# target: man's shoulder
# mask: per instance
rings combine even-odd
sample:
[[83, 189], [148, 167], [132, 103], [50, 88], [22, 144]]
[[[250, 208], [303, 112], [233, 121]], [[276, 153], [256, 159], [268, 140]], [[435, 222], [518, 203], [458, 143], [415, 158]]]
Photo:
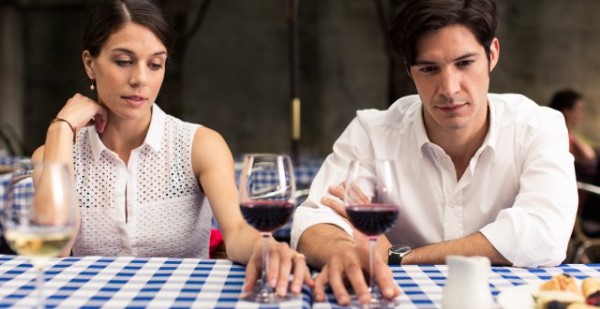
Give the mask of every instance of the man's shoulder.
[[540, 121], [546, 121], [553, 118], [560, 118], [561, 113], [545, 106], [541, 106], [529, 98], [521, 94], [514, 94], [510, 93], [504, 94], [498, 94], [490, 93], [488, 96], [491, 107], [500, 120], [505, 119], [511, 121], [534, 123]]
[[415, 114], [420, 108], [421, 101], [418, 95], [410, 95], [401, 98], [396, 101], [388, 108], [383, 110], [377, 109], [365, 109], [357, 111], [357, 120], [365, 125], [370, 127], [377, 126], [398, 127], [406, 124], [406, 120], [414, 118]]

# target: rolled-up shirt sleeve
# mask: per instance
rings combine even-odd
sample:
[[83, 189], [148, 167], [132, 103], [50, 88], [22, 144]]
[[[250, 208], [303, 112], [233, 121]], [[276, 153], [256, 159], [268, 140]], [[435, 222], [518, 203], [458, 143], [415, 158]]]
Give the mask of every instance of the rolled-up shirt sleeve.
[[513, 206], [502, 210], [498, 214], [495, 221], [483, 227], [480, 231], [501, 254], [515, 266], [524, 267], [554, 266], [560, 264], [566, 256], [566, 251], [574, 223], [577, 209], [577, 188], [573, 162], [573, 158], [568, 149], [568, 134], [561, 113], [543, 108], [544, 117], [536, 117], [537, 121], [530, 123], [522, 138], [515, 139], [515, 151], [522, 151], [515, 157], [520, 157], [522, 169], [519, 179], [519, 189]]

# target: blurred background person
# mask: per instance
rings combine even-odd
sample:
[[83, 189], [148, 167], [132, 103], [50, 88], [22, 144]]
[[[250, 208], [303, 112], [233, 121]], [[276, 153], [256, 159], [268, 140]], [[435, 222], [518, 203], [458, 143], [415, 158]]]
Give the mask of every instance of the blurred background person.
[[596, 152], [587, 139], [577, 133], [577, 129], [584, 119], [585, 105], [585, 101], [582, 95], [577, 91], [570, 89], [566, 89], [555, 92], [548, 106], [561, 112], [564, 116], [569, 134], [569, 148], [574, 157], [575, 161], [576, 173], [579, 180], [591, 182], [596, 175], [597, 159]]

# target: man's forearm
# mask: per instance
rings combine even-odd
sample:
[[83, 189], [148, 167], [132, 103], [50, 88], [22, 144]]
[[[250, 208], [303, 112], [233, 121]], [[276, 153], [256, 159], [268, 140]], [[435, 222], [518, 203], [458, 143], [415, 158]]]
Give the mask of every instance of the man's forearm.
[[337, 226], [329, 224], [318, 224], [309, 228], [303, 232], [299, 240], [297, 250], [301, 253], [305, 255], [308, 264], [312, 267], [319, 269], [326, 265], [332, 255], [342, 250], [349, 250], [355, 247], [356, 244], [352, 236], [347, 233]]
[[512, 263], [505, 259], [481, 233], [478, 232], [471, 235], [458, 239], [434, 244], [414, 249], [412, 252], [403, 258], [402, 264], [445, 264], [445, 260], [446, 256], [451, 255], [476, 256], [485, 256], [489, 258], [492, 264], [499, 265], [511, 265]]

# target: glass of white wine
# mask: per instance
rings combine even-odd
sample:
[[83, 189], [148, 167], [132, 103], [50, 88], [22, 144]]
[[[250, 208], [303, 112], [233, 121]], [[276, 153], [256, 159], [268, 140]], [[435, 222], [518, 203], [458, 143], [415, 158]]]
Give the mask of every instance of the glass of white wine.
[[11, 249], [20, 255], [27, 256], [37, 270], [36, 288], [38, 292], [38, 307], [43, 308], [45, 300], [43, 290], [44, 270], [49, 259], [60, 255], [74, 235], [76, 226], [76, 213], [75, 192], [71, 172], [65, 164], [56, 162], [44, 162], [24, 161], [15, 164], [6, 197], [3, 220], [4, 236]]

